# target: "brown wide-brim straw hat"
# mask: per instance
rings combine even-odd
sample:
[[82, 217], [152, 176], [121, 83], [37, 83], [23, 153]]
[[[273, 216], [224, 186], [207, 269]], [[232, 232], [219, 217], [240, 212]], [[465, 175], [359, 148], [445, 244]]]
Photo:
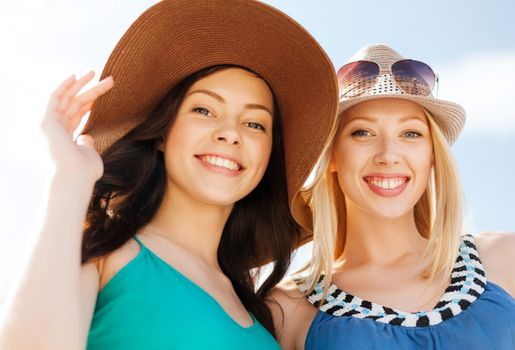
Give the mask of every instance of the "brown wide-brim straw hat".
[[338, 103], [338, 85], [333, 65], [324, 51], [313, 37], [299, 24], [282, 12], [268, 5], [252, 0], [165, 0], [149, 8], [135, 21], [123, 36], [111, 54], [100, 78], [113, 76], [114, 87], [94, 103], [89, 119], [82, 132], [94, 136], [96, 149], [101, 153], [134, 127], [142, 123], [172, 87], [191, 74], [209, 66], [232, 64], [245, 67], [255, 72], [268, 83], [276, 99], [282, 120], [289, 203], [294, 214], [311, 215], [305, 203], [294, 203], [293, 199], [314, 166], [336, 122]]
[[[397, 98], [412, 101], [418, 104], [430, 112], [439, 128], [449, 144], [453, 144], [459, 135], [465, 123], [466, 115], [464, 108], [458, 104], [451, 102], [435, 98], [432, 94], [425, 96], [414, 95], [404, 92], [396, 82], [391, 73], [391, 67], [394, 62], [401, 60], [405, 58], [387, 45], [377, 44], [366, 46], [357, 52], [346, 64], [353, 62], [362, 60], [367, 61], [372, 61], [378, 64], [380, 68], [379, 74], [375, 86], [370, 86], [363, 93], [356, 97], [346, 98], [342, 97], [339, 102], [339, 109], [338, 114], [340, 115], [346, 110], [362, 102], [372, 100], [384, 98]], [[295, 215], [296, 219], [306, 232], [313, 232], [313, 219], [311, 215], [307, 215], [304, 211], [301, 211], [302, 215]], [[303, 193], [299, 193], [294, 200], [293, 207], [303, 208], [306, 203], [306, 199], [310, 197], [310, 191], [309, 189]], [[305, 243], [311, 240], [312, 236], [308, 234], [303, 236], [301, 244]]]

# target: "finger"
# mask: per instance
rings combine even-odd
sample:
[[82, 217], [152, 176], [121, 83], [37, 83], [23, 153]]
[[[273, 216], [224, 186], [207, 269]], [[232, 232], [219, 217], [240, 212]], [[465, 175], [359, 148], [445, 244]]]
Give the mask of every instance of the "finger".
[[54, 108], [58, 103], [60, 98], [65, 91], [76, 81], [75, 79], [75, 75], [73, 74], [60, 83], [60, 85], [54, 90], [50, 96], [49, 107], [50, 107]]
[[78, 115], [82, 117], [83, 116], [91, 110], [93, 103], [94, 102], [91, 102], [86, 105], [82, 107], [78, 114]]
[[94, 149], [94, 140], [92, 136], [85, 134], [78, 136], [75, 141], [77, 145], [81, 145], [87, 147], [91, 149]]
[[66, 115], [64, 116], [70, 120], [76, 119], [82, 117], [83, 113], [79, 113], [86, 107], [92, 104], [92, 102], [84, 104], [83, 104], [75, 99], [70, 105], [67, 110], [62, 114]]
[[99, 84], [86, 91], [77, 97], [78, 102], [82, 105], [95, 101], [99, 97], [108, 91], [112, 88], [114, 83], [113, 78], [110, 76], [99, 82]]
[[61, 96], [64, 91], [68, 88], [71, 83], [75, 81], [75, 75], [73, 74], [60, 83], [60, 85], [53, 91], [52, 95], [55, 96]]
[[108, 77], [100, 82], [95, 86], [85, 92], [74, 99], [68, 108], [64, 113], [68, 118], [74, 118], [77, 113], [86, 105], [90, 103], [94, 102], [94, 100], [107, 91], [113, 86], [113, 81], [111, 77]]
[[57, 111], [63, 111], [67, 109], [69, 105], [70, 100], [74, 98], [81, 89], [89, 82], [93, 79], [94, 75], [94, 71], [90, 71], [81, 77], [70, 87], [63, 93], [57, 106]]
[[71, 117], [69, 121], [70, 128], [73, 132], [77, 128], [81, 121], [84, 116], [90, 111], [93, 104], [93, 102], [90, 102], [90, 103], [82, 107], [76, 114]]

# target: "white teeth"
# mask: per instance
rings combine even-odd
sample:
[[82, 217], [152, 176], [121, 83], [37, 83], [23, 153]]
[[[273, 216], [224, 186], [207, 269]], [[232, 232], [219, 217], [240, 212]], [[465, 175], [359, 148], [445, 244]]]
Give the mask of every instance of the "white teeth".
[[371, 179], [373, 180], [368, 180], [368, 182], [376, 186], [380, 187], [384, 189], [394, 189], [400, 186], [406, 182], [406, 181], [405, 177], [401, 179], [379, 180]]
[[205, 156], [201, 158], [204, 162], [220, 167], [226, 168], [230, 170], [235, 170], [233, 171], [239, 170], [239, 167], [237, 163], [231, 160], [219, 157], [213, 156]]
[[[221, 166], [232, 169], [233, 168], [232, 164], [236, 164], [235, 163], [226, 159], [226, 160], [223, 161], [223, 165]], [[237, 170], [237, 165], [236, 168]]]

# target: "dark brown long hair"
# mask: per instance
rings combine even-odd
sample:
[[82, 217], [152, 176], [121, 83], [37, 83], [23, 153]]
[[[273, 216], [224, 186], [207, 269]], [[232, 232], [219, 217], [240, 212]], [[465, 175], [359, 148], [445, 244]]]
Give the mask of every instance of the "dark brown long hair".
[[[96, 183], [86, 217], [82, 247], [82, 262], [108, 254], [123, 245], [141, 228], [150, 222], [161, 204], [165, 190], [166, 176], [163, 154], [156, 146], [164, 138], [175, 119], [178, 110], [189, 88], [197, 81], [215, 72], [235, 66], [225, 65], [207, 68], [192, 74], [170, 90], [158, 106], [149, 116], [146, 121], [132, 130], [103, 152], [104, 174]], [[271, 333], [275, 335], [271, 314], [264, 300], [270, 290], [284, 277], [290, 262], [291, 249], [299, 237], [299, 229], [289, 211], [280, 113], [274, 98], [273, 141], [269, 162], [263, 178], [253, 191], [235, 204], [225, 225], [218, 249], [218, 261], [223, 271], [231, 281], [236, 292], [244, 305]], [[273, 261], [272, 272], [256, 292], [251, 269], [264, 260]]]

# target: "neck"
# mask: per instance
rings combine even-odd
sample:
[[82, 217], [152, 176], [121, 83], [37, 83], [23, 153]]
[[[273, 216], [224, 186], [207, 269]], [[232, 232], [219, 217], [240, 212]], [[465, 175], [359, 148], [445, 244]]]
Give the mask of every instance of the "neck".
[[416, 227], [413, 210], [403, 216], [394, 218], [389, 218], [373, 216], [358, 209], [347, 208], [346, 218], [346, 229], [345, 248], [343, 253], [338, 260], [348, 266], [352, 266], [368, 264], [375, 265], [390, 265], [404, 261], [408, 261], [412, 258], [420, 259], [427, 245], [427, 240], [421, 236]]
[[189, 196], [177, 188], [172, 189], [168, 186], [161, 205], [156, 214], [152, 219], [147, 226], [147, 232], [151, 234], [156, 234], [173, 242], [184, 248], [192, 254], [213, 266], [220, 269], [218, 262], [217, 255], [218, 248], [225, 224], [231, 212], [233, 206], [222, 206], [209, 204], [201, 202]]

